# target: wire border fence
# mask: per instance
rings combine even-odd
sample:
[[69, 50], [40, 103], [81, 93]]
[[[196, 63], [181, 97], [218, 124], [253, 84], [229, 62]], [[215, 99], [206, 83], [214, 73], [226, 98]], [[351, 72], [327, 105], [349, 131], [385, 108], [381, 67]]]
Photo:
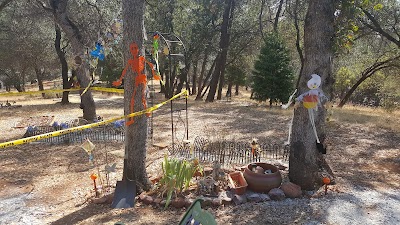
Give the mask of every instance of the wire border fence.
[[221, 140], [211, 141], [198, 135], [194, 140], [193, 144], [185, 142], [176, 143], [172, 146], [170, 146], [168, 150], [172, 156], [185, 158], [187, 159], [196, 158], [203, 162], [218, 162], [222, 165], [241, 164], [247, 164], [247, 163], [264, 161], [270, 159], [288, 161], [289, 155], [289, 145], [278, 144], [267, 140], [258, 141], [257, 149], [253, 153], [250, 142], [241, 141]]

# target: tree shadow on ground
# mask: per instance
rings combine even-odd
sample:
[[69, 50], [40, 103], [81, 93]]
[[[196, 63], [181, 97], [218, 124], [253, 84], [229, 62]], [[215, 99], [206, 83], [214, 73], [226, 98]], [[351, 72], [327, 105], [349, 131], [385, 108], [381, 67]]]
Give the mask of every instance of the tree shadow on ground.
[[[159, 208], [155, 209], [148, 206], [142, 207], [137, 205], [132, 208], [120, 209], [113, 209], [107, 204], [87, 204], [86, 206], [65, 216], [49, 224], [53, 225], [76, 224], [80, 223], [85, 224], [114, 224], [118, 222], [121, 222], [127, 225], [132, 224], [158, 224], [163, 225], [178, 224], [181, 217], [184, 213], [184, 211], [175, 209], [168, 209], [164, 211]], [[154, 219], [157, 218], [157, 222], [155, 219], [152, 223], [147, 222], [145, 223], [141, 220], [143, 217], [149, 217], [149, 214], [154, 216]], [[144, 220], [149, 222], [148, 218]]]
[[339, 129], [330, 131], [334, 143], [341, 143], [331, 147], [331, 152], [328, 153], [332, 167], [337, 176], [341, 177], [355, 184], [374, 189], [381, 187], [400, 187], [399, 181], [400, 165], [398, 147], [400, 143], [400, 136], [392, 131], [382, 130], [376, 131], [375, 129], [359, 130], [351, 126], [343, 125]]

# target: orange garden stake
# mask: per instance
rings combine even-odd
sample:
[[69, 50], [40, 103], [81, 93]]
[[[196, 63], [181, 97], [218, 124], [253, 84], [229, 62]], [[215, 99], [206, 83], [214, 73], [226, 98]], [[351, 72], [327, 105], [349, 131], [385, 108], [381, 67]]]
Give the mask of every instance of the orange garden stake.
[[95, 197], [98, 197], [97, 187], [96, 186], [96, 180], [98, 177], [98, 175], [94, 173], [93, 172], [90, 176], [91, 179], [93, 180], [95, 193]]
[[325, 196], [327, 193], [327, 185], [330, 184], [330, 178], [328, 177], [324, 177], [322, 180], [325, 185]]

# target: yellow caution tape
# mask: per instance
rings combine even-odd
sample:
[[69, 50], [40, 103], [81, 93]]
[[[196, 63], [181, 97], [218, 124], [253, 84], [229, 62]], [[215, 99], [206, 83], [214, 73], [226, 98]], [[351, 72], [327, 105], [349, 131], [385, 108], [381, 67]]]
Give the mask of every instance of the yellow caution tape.
[[115, 93], [119, 93], [123, 94], [124, 93], [124, 89], [111, 88], [97, 87], [92, 87], [89, 89], [96, 91], [106, 92]]
[[[90, 87], [93, 82], [94, 81], [90, 81], [88, 85], [81, 94], [80, 96], [84, 95]], [[93, 73], [94, 73], [94, 72], [93, 71]]]
[[121, 116], [110, 119], [103, 121], [98, 122], [80, 126], [66, 129], [52, 132], [34, 136], [16, 140], [7, 142], [0, 143], [0, 148], [5, 148], [14, 146], [24, 144], [31, 142], [58, 136], [70, 133], [87, 129], [104, 125], [115, 121], [133, 117], [145, 114], [156, 110], [167, 103], [183, 95], [188, 95], [188, 92], [189, 91], [185, 90], [180, 93], [165, 101], [158, 104], [154, 106], [141, 111], [132, 113], [125, 116]]
[[9, 96], [28, 95], [32, 95], [44, 93], [59, 93], [67, 91], [75, 91], [84, 90], [82, 94], [80, 95], [83, 95], [88, 89], [96, 91], [106, 92], [113, 93], [124, 93], [124, 90], [122, 89], [113, 88], [95, 87], [90, 87], [90, 85], [84, 89], [82, 88], [61, 89], [52, 89], [40, 91], [36, 91], [20, 92], [10, 92], [0, 93], [0, 96]]
[[78, 91], [82, 89], [76, 88], [71, 88], [69, 89], [52, 89], [40, 91], [36, 91], [18, 92], [10, 92], [0, 93], [0, 96], [9, 96], [26, 95], [31, 95], [45, 93], [59, 93], [67, 91]]

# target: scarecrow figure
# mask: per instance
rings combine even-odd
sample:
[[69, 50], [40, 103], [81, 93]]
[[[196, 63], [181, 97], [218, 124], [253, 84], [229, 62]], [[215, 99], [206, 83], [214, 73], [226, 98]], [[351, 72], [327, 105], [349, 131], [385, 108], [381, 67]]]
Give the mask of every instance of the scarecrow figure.
[[296, 98], [296, 104], [300, 102], [302, 102], [304, 107], [309, 110], [308, 111], [309, 117], [314, 133], [315, 137], [316, 137], [317, 145], [320, 144], [320, 141], [317, 134], [315, 123], [314, 115], [314, 111], [317, 111], [322, 99], [327, 99], [322, 90], [319, 88], [321, 84], [321, 78], [320, 76], [316, 74], [312, 74], [311, 77], [312, 77], [307, 83], [307, 85], [310, 90], [302, 94]]
[[[131, 99], [130, 108], [130, 112], [133, 113], [134, 111], [134, 96], [136, 95], [136, 91], [139, 85], [142, 85], [142, 103], [145, 109], [147, 108], [146, 97], [147, 78], [145, 72], [145, 62], [149, 65], [152, 71], [153, 79], [157, 80], [161, 80], [160, 76], [156, 73], [154, 69], [154, 65], [146, 60], [143, 56], [139, 56], [139, 49], [137, 43], [132, 43], [130, 46], [130, 51], [132, 55], [132, 59], [129, 59], [127, 64], [124, 69], [120, 78], [112, 83], [113, 86], [120, 86], [122, 83], [122, 81], [129, 67], [132, 71], [138, 74], [135, 78], [135, 84], [133, 93]], [[132, 116], [126, 124], [128, 126], [134, 123], [134, 118], [133, 120]]]

